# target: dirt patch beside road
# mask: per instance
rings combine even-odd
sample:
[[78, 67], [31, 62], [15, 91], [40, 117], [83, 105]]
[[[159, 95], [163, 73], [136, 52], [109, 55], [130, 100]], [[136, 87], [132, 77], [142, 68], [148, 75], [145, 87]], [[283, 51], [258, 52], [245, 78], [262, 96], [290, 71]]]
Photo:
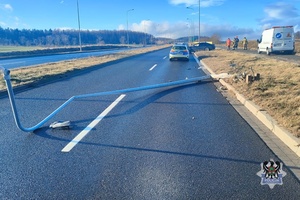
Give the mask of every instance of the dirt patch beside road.
[[[225, 81], [230, 84], [240, 93], [268, 112], [277, 122], [296, 136], [300, 138], [300, 91], [299, 87], [300, 81], [300, 65], [286, 61], [281, 61], [274, 58], [258, 55], [245, 54], [239, 52], [223, 50], [216, 50], [214, 51], [206, 52], [200, 51], [196, 52], [200, 59], [212, 69], [216, 73], [224, 73], [234, 74], [234, 77], [226, 80]], [[256, 80], [249, 84], [245, 81], [247, 75], [255, 76], [256, 74], [260, 74], [260, 79]]]

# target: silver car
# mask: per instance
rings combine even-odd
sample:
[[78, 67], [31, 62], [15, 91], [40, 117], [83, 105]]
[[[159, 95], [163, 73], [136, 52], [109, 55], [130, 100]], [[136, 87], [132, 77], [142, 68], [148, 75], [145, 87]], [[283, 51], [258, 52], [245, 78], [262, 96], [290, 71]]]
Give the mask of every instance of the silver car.
[[188, 61], [189, 59], [189, 50], [187, 45], [183, 44], [174, 44], [171, 49], [169, 53], [169, 60], [171, 61], [177, 59], [175, 60], [183, 59]]

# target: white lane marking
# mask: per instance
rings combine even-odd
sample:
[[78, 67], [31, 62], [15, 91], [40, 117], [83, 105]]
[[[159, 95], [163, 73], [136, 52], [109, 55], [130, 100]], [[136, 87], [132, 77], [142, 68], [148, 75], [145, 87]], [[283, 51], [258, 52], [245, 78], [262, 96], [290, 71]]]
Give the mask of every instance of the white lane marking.
[[150, 68], [149, 71], [151, 71], [158, 65], [156, 64]]
[[162, 58], [165, 59], [168, 57], [166, 56], [164, 57]]
[[83, 139], [98, 123], [114, 108], [126, 95], [124, 94], [122, 94], [108, 107], [95, 119], [83, 130], [70, 142], [60, 151], [63, 152], [70, 152], [74, 146]]

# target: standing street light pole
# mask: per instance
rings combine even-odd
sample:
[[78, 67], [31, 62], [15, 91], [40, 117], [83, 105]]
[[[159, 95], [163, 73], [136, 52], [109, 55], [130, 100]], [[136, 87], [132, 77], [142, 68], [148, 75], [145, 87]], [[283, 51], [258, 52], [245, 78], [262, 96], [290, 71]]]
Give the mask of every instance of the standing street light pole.
[[145, 48], [146, 44], [146, 31], [145, 24], [145, 20], [143, 20], [143, 24], [144, 34], [143, 45]]
[[130, 9], [128, 10], [127, 11], [127, 16], [126, 14], [127, 24], [127, 45], [129, 48], [129, 40], [128, 27], [128, 14], [129, 12], [134, 10], [135, 9]]
[[148, 45], [147, 44], [147, 30], [145, 24], [148, 20], [149, 22], [149, 19], [143, 21], [144, 33], [144, 46]]
[[187, 26], [188, 34], [187, 34], [188, 36], [187, 39], [188, 37], [187, 42], [190, 46], [191, 38], [191, 28], [189, 23], [187, 23], [186, 26]]
[[200, 42], [200, 0], [199, 1], [199, 28], [198, 39], [199, 44]]
[[79, 9], [79, 5], [78, 0], [77, 1], [77, 13], [78, 19], [79, 33], [79, 39], [80, 51], [82, 51], [81, 37], [80, 30], [81, 32], [80, 27], [80, 22]]
[[190, 46], [192, 42], [191, 39], [191, 22], [189, 18], [187, 18], [188, 23], [187, 26], [189, 31], [188, 38], [188, 42]]
[[[194, 17], [191, 18], [193, 19], [189, 19], [191, 20], [191, 26], [192, 32], [191, 30], [192, 35], [192, 39], [191, 37], [192, 42], [196, 42], [194, 40], [195, 33], [195, 29], [194, 18], [193, 20]], [[191, 7], [187, 7], [185, 8], [190, 9], [194, 12], [194, 9]], [[193, 12], [192, 15], [194, 14]]]

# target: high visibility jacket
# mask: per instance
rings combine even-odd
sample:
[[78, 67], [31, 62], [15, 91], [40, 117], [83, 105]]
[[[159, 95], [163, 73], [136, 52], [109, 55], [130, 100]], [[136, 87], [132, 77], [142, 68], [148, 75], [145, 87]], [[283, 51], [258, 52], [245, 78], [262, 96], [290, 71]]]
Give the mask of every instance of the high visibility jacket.
[[231, 44], [231, 40], [229, 39], [227, 39], [226, 44], [228, 46], [232, 45]]

